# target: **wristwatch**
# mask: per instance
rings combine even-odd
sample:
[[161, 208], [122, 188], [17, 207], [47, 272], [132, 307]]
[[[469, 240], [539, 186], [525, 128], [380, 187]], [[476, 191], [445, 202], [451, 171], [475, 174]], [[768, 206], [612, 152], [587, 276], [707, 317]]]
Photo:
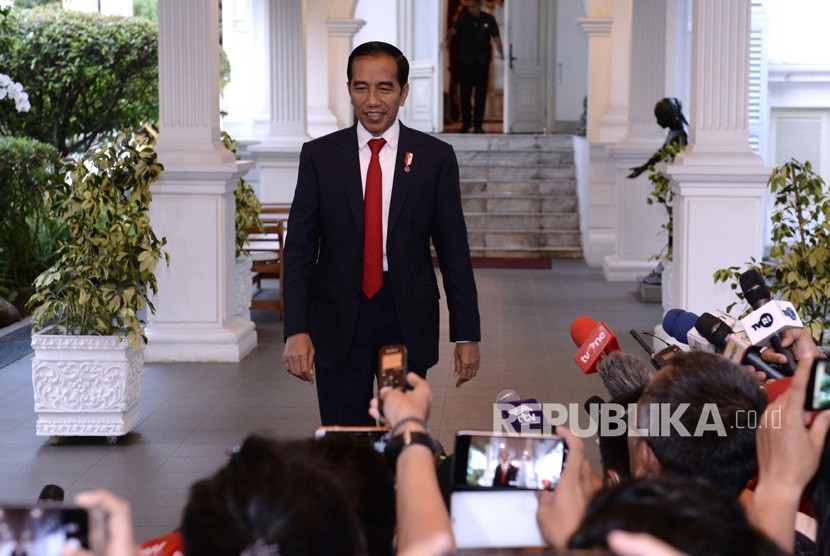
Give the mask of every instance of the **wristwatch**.
[[416, 432], [405, 430], [405, 431], [389, 440], [384, 450], [384, 454], [390, 466], [394, 470], [398, 458], [405, 448], [415, 444], [419, 444], [427, 447], [432, 451], [433, 455], [437, 457], [438, 453], [438, 446], [428, 434], [420, 432]]

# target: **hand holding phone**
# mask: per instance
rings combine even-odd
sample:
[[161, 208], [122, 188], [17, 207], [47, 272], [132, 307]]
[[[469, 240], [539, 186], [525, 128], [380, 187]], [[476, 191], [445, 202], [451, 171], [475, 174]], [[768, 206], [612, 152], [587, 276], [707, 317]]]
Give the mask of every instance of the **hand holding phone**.
[[821, 358], [816, 358], [813, 362], [811, 369], [805, 397], [805, 410], [823, 410], [830, 409], [830, 367], [828, 366], [829, 360]]

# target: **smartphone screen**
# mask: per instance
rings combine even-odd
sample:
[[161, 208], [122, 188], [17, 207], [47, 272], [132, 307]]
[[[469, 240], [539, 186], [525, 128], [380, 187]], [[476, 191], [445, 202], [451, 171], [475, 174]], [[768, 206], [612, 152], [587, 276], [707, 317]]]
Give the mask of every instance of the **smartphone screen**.
[[86, 510], [82, 508], [49, 504], [51, 505], [12, 505], [0, 507], [0, 554], [20, 554], [44, 556], [61, 556], [66, 546], [82, 547], [88, 549], [92, 549], [94, 554], [101, 554], [105, 543], [105, 517], [99, 512]]
[[375, 450], [382, 454], [389, 439], [390, 428], [385, 426], [372, 427], [370, 426], [363, 427], [355, 426], [326, 426], [318, 428], [315, 432], [315, 438], [318, 439], [328, 436], [341, 435], [346, 435], [363, 440], [371, 444]]
[[830, 409], [830, 375], [828, 375], [828, 359], [817, 359], [813, 362], [805, 400], [805, 408], [809, 410], [821, 410]]
[[560, 477], [564, 466], [567, 451], [564, 441], [559, 437], [551, 435], [519, 436], [502, 436], [487, 432], [461, 431], [456, 438], [453, 472], [453, 483], [455, 488], [464, 490], [499, 489], [553, 490]]

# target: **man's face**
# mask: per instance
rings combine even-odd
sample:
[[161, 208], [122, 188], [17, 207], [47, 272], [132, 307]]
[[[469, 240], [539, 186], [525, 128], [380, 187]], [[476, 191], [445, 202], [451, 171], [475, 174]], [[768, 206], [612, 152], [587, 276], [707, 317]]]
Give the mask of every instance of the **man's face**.
[[358, 119], [365, 128], [375, 137], [382, 135], [395, 121], [399, 108], [403, 106], [408, 93], [408, 84], [401, 88], [397, 80], [397, 66], [392, 56], [381, 55], [377, 56], [360, 57], [353, 60], [352, 69], [352, 79], [348, 86], [351, 101]]
[[474, 17], [478, 17], [481, 13], [481, 5], [479, 0], [467, 0], [466, 7], [469, 13]]

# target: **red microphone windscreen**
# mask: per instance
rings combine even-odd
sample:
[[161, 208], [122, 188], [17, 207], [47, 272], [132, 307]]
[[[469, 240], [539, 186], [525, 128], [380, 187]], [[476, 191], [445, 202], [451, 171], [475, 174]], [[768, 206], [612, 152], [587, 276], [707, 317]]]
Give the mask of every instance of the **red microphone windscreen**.
[[578, 347], [582, 346], [591, 333], [596, 327], [598, 323], [596, 320], [586, 316], [580, 316], [573, 321], [570, 328], [570, 334], [573, 341]]

